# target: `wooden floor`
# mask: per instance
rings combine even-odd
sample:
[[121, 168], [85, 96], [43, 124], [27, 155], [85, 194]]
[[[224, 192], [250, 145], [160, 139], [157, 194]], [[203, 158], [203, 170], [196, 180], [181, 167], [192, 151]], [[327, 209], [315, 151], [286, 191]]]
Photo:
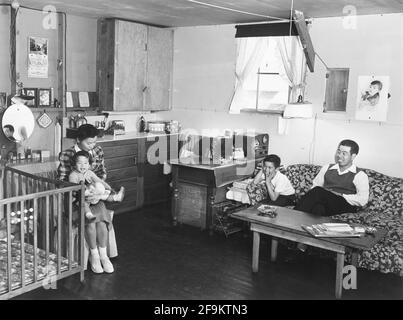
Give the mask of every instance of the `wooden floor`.
[[[279, 254], [277, 263], [269, 263], [268, 256], [269, 239], [262, 238], [260, 266], [259, 273], [252, 275], [251, 268], [252, 238], [249, 232], [235, 234], [226, 239], [223, 235], [208, 235], [190, 226], [171, 227], [169, 206], [158, 206], [116, 216], [115, 223], [119, 253], [119, 257], [113, 261], [116, 273], [97, 275], [87, 270], [85, 282], [81, 284], [76, 276], [58, 282], [56, 290], [42, 288], [15, 298], [18, 299], [334, 299], [335, 263], [332, 259], [315, 258], [311, 256], [303, 258], [296, 262], [284, 262], [284, 255], [288, 251], [279, 245]], [[358, 290], [343, 291], [343, 299], [403, 299], [403, 278], [393, 275], [359, 269], [358, 275]]]

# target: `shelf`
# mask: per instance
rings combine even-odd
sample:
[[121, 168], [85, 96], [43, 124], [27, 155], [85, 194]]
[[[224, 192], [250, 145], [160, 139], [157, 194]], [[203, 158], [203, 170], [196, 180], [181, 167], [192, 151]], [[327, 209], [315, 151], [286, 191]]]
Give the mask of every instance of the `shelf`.
[[75, 113], [82, 112], [80, 113], [84, 113], [87, 115], [102, 115], [102, 113], [103, 111], [98, 108], [89, 107], [87, 108], [82, 108], [78, 107], [74, 108], [67, 108], [65, 109], [67, 114]]
[[54, 113], [58, 112], [62, 113], [63, 111], [63, 109], [61, 108], [52, 108], [48, 107], [46, 108], [31, 108], [29, 109], [33, 112], [41, 112], [46, 111], [47, 113], [56, 112]]
[[270, 114], [283, 115], [284, 110], [265, 110], [259, 109], [261, 110], [253, 109], [241, 109], [240, 112], [242, 113], [246, 113], [263, 114]]

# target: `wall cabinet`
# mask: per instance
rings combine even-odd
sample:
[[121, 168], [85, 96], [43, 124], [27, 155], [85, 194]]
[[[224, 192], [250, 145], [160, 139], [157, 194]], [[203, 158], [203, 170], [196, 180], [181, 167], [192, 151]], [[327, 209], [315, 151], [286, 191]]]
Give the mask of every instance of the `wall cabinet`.
[[97, 89], [100, 107], [110, 111], [135, 111], [168, 110], [170, 106], [170, 100], [172, 81], [173, 57], [173, 30], [148, 26], [141, 24], [115, 19], [99, 19], [98, 23], [97, 60]]

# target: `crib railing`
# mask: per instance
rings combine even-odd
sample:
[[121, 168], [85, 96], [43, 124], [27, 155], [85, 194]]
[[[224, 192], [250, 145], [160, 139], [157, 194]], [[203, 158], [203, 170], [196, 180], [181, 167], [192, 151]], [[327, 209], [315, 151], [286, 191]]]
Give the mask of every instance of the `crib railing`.
[[[45, 284], [43, 277], [43, 267], [38, 265], [39, 258], [37, 254], [44, 252], [47, 274], [53, 282], [79, 272], [82, 281], [84, 273], [84, 186], [37, 176], [13, 168], [5, 167], [2, 177], [3, 196], [0, 200], [0, 208], [6, 222], [7, 235], [6, 244], [7, 268], [6, 272], [7, 290], [0, 294], [0, 299], [9, 298], [39, 287]], [[20, 248], [19, 276], [20, 282], [15, 283], [15, 269], [13, 265], [13, 249], [15, 255], [16, 245]], [[33, 271], [27, 268], [27, 262], [25, 258], [26, 250], [32, 250], [32, 259]], [[56, 270], [49, 270], [51, 257], [56, 260]], [[26, 277], [27, 270], [31, 273]], [[54, 259], [51, 264], [54, 268]]]

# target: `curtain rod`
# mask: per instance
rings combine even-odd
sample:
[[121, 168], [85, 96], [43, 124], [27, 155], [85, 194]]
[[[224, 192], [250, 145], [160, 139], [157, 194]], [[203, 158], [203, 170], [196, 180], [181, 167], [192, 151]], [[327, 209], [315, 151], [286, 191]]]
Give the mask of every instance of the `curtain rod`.
[[237, 25], [251, 25], [268, 24], [273, 24], [284, 23], [288, 23], [293, 22], [298, 20], [283, 19], [285, 20], [266, 21], [253, 22], [237, 23], [235, 24]]
[[[240, 23], [236, 23], [236, 25], [246, 25], [271, 24], [282, 23], [286, 23], [295, 22], [299, 20], [293, 19], [285, 19], [283, 20], [268, 21], [250, 22]], [[306, 18], [305, 20], [306, 24], [312, 24], [312, 18]]]

